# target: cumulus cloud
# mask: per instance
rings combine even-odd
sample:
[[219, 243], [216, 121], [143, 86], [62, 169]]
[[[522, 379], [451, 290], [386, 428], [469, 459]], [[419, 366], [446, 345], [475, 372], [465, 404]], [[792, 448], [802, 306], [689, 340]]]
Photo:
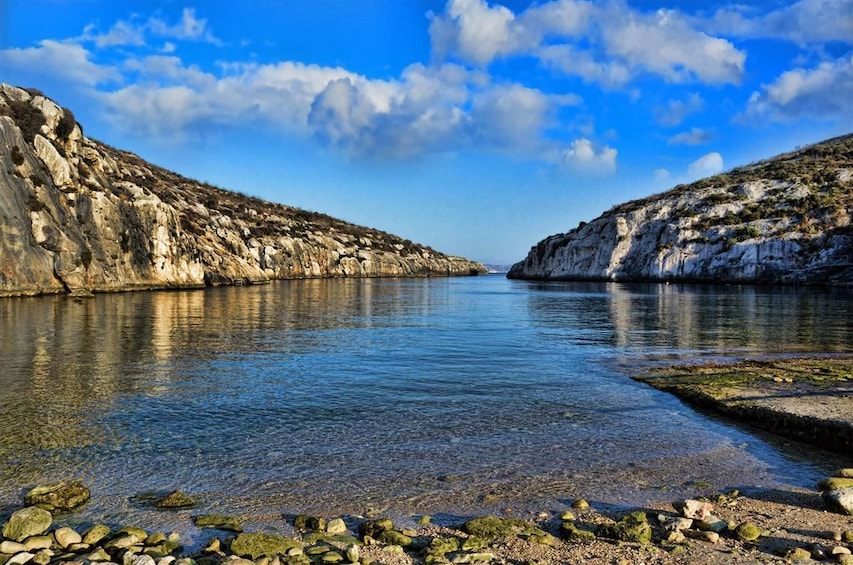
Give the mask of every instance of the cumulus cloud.
[[700, 145], [708, 142], [714, 137], [711, 131], [696, 127], [694, 127], [689, 130], [672, 136], [668, 140], [668, 145]]
[[534, 56], [556, 70], [610, 87], [620, 86], [640, 73], [656, 74], [671, 82], [697, 81], [711, 84], [740, 83], [744, 70], [745, 53], [737, 49], [726, 39], [710, 36], [696, 29], [695, 22], [675, 10], [659, 10], [650, 14], [636, 10], [619, 0], [600, 5], [584, 0], [556, 0], [534, 5], [517, 14], [502, 5], [490, 5], [484, 0], [450, 0], [444, 13], [431, 16], [430, 35], [435, 55], [440, 58], [454, 56], [479, 65], [487, 65], [497, 58], [518, 55]]
[[745, 115], [754, 118], [770, 117], [774, 119], [785, 120], [806, 117], [821, 119], [828, 119], [839, 117], [850, 119], [853, 96], [853, 55], [849, 55], [836, 60], [824, 62], [811, 69], [797, 68], [784, 73], [771, 83], [763, 86], [761, 91], [754, 92], [749, 101]]
[[560, 152], [559, 157], [561, 164], [573, 169], [589, 172], [602, 173], [613, 173], [616, 169], [617, 150], [606, 145], [597, 149], [589, 139], [585, 138], [578, 138], [573, 141], [569, 148]]
[[688, 173], [689, 177], [694, 178], [710, 176], [722, 172], [724, 167], [723, 159], [720, 153], [716, 152], [711, 152], [694, 161], [688, 165]]

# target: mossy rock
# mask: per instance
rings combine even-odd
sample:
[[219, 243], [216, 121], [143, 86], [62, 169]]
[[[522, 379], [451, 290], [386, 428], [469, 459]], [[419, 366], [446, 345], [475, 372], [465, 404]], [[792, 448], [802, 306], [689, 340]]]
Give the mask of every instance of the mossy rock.
[[577, 528], [573, 522], [567, 521], [561, 525], [560, 536], [565, 540], [575, 542], [585, 542], [594, 541], [596, 536], [594, 532]]
[[359, 540], [353, 536], [349, 535], [330, 535], [323, 532], [311, 532], [303, 537], [304, 544], [313, 545], [318, 543], [335, 544], [358, 544]]
[[784, 556], [785, 559], [792, 562], [803, 561], [811, 561], [811, 553], [806, 549], [798, 547], [789, 548], [789, 549], [785, 551]]
[[242, 557], [246, 557], [255, 560], [262, 556], [272, 557], [276, 555], [283, 555], [293, 548], [302, 548], [302, 544], [295, 540], [281, 536], [277, 536], [259, 532], [254, 533], [241, 533], [232, 541], [230, 546], [231, 552]]
[[853, 478], [843, 477], [831, 477], [824, 479], [818, 483], [818, 490], [831, 490], [843, 488], [853, 488]]
[[158, 499], [153, 501], [153, 506], [166, 509], [187, 508], [195, 506], [196, 500], [180, 490], [175, 490]]
[[32, 506], [15, 511], [4, 525], [2, 529], [3, 537], [15, 541], [20, 542], [30, 537], [40, 535], [46, 532], [52, 523], [52, 517], [50, 512], [38, 507]]
[[35, 487], [25, 494], [24, 501], [27, 506], [37, 506], [50, 512], [69, 511], [78, 508], [90, 499], [90, 490], [79, 482], [66, 483], [61, 482], [56, 484]]
[[413, 543], [412, 538], [400, 532], [393, 530], [385, 530], [378, 534], [377, 540], [387, 545], [397, 545], [406, 548], [411, 547]]
[[446, 554], [460, 549], [460, 540], [455, 537], [441, 538], [443, 537], [436, 537], [431, 540], [428, 548], [427, 549], [427, 557], [433, 556], [434, 560], [441, 558]]
[[853, 478], [853, 468], [842, 468], [833, 473], [833, 477], [846, 478]]
[[753, 541], [759, 538], [762, 532], [754, 523], [746, 521], [736, 527], [735, 534], [740, 541]]
[[295, 516], [293, 523], [294, 527], [298, 529], [305, 530], [326, 531], [327, 520], [323, 517], [309, 515], [303, 514]]
[[89, 545], [96, 545], [108, 537], [111, 533], [110, 527], [102, 524], [95, 524], [82, 535], [82, 543]]
[[476, 518], [462, 524], [462, 530], [466, 533], [489, 540], [510, 536], [528, 531], [532, 527], [522, 520], [515, 518], [503, 518], [492, 515], [488, 515], [482, 517]]
[[464, 551], [474, 551], [485, 548], [490, 544], [486, 539], [478, 536], [472, 535], [462, 541], [461, 549]]
[[641, 511], [635, 511], [624, 516], [614, 524], [604, 525], [599, 528], [599, 533], [601, 536], [620, 541], [643, 544], [648, 544], [651, 542], [652, 530], [645, 513]]
[[379, 534], [385, 531], [389, 531], [394, 529], [394, 525], [392, 520], [388, 518], [379, 518], [374, 520], [367, 520], [361, 523], [358, 529], [360, 538], [363, 540], [366, 536], [378, 539]]
[[203, 528], [209, 528], [225, 530], [237, 532], [242, 532], [243, 530], [242, 526], [237, 518], [229, 516], [214, 514], [209, 514], [207, 515], [201, 515], [193, 517], [194, 524], [198, 527]]

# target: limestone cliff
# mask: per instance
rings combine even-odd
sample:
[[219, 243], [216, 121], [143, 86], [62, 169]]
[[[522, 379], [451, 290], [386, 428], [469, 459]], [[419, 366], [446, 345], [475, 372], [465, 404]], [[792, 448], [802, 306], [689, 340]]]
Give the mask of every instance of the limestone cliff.
[[327, 216], [240, 195], [185, 178], [84, 136], [69, 110], [61, 108], [42, 94], [0, 84], [0, 296], [256, 283], [277, 279], [315, 277], [449, 276], [485, 273], [484, 266], [458, 257], [449, 256], [380, 231], [349, 224]]
[[776, 283], [822, 283], [849, 284], [853, 278], [853, 135], [847, 135], [690, 184], [678, 186], [668, 192], [620, 205], [566, 233], [548, 237], [532, 248], [524, 261], [514, 264], [507, 277], [525, 279], [686, 281]]

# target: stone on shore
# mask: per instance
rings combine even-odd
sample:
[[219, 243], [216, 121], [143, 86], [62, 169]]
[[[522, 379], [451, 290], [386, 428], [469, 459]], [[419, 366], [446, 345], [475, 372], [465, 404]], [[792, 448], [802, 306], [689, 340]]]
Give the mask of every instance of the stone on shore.
[[754, 523], [746, 521], [740, 524], [736, 527], [735, 532], [737, 538], [743, 541], [753, 541], [759, 538], [762, 532]]
[[154, 501], [153, 506], [160, 508], [189, 508], [195, 506], [196, 502], [197, 501], [180, 490], [174, 490], [168, 494]]
[[20, 542], [29, 537], [40, 535], [46, 532], [52, 523], [52, 517], [50, 512], [44, 509], [35, 506], [32, 506], [15, 511], [4, 525], [2, 531], [4, 537], [11, 540]]
[[209, 528], [233, 531], [236, 532], [242, 532], [243, 528], [238, 519], [234, 517], [215, 514], [210, 514], [208, 515], [200, 515], [193, 517], [194, 524], [201, 528]]
[[624, 516], [614, 524], [603, 525], [599, 527], [598, 533], [602, 536], [620, 541], [644, 544], [649, 544], [651, 540], [652, 530], [645, 513], [641, 511], [634, 511]]
[[90, 545], [96, 545], [110, 535], [111, 531], [110, 527], [102, 524], [95, 524], [85, 532], [82, 537], [82, 543]]
[[272, 557], [278, 555], [285, 555], [290, 550], [294, 548], [301, 548], [302, 544], [295, 540], [289, 538], [258, 532], [253, 533], [240, 533], [232, 542], [230, 548], [232, 553], [242, 557], [247, 557], [254, 560], [263, 556]]
[[388, 518], [380, 518], [375, 520], [367, 520], [361, 523], [358, 528], [359, 536], [363, 541], [365, 537], [377, 538], [380, 533], [394, 529], [394, 525], [392, 520]]
[[342, 518], [336, 518], [329, 521], [326, 526], [326, 533], [333, 535], [340, 535], [346, 533], [347, 527]]
[[54, 538], [59, 546], [65, 549], [74, 544], [82, 543], [82, 536], [70, 527], [62, 527], [53, 532]]
[[853, 478], [853, 468], [843, 468], [836, 471], [833, 475], [835, 477], [849, 478]]
[[689, 499], [682, 501], [676, 501], [673, 505], [684, 517], [697, 520], [703, 520], [710, 516], [713, 510], [713, 504], [708, 502]]
[[853, 516], [853, 487], [846, 487], [833, 489], [822, 492], [822, 498], [828, 509], [839, 513]]
[[819, 490], [831, 490], [843, 488], [849, 488], [853, 487], [853, 478], [839, 477], [829, 477], [819, 482], [818, 485]]
[[78, 482], [67, 483], [61, 482], [56, 484], [35, 487], [25, 494], [24, 501], [27, 506], [37, 506], [50, 512], [69, 511], [79, 507], [90, 499], [90, 490]]
[[510, 536], [528, 527], [522, 520], [514, 518], [502, 518], [492, 515], [488, 515], [465, 522], [462, 526], [462, 530], [468, 534], [489, 540]]

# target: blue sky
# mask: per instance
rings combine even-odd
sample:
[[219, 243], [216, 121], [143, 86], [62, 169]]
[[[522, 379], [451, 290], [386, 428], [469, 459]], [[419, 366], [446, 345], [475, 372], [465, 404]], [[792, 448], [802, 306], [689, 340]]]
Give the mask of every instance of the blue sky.
[[563, 232], [621, 202], [853, 130], [853, 0], [762, 1], [743, 3], [649, 0], [505, 2], [404, 0], [218, 1], [0, 0], [0, 81], [39, 89], [74, 111], [86, 134], [180, 173], [230, 189], [379, 228], [450, 253], [492, 263], [510, 263], [522, 259], [531, 245], [553, 233]]

